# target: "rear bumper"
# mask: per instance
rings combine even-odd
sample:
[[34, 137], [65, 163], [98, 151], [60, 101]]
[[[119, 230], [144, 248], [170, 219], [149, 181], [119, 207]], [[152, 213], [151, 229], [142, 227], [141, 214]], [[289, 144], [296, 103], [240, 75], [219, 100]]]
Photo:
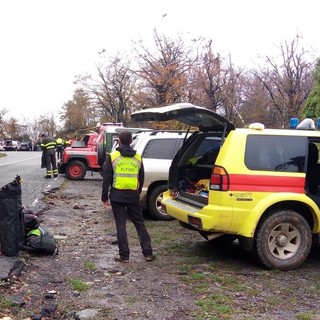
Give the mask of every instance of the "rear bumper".
[[[209, 205], [202, 207], [195, 206], [190, 204], [175, 200], [175, 199], [166, 198], [161, 202], [166, 208], [167, 214], [179, 221], [189, 225], [196, 230], [208, 232], [215, 232], [230, 233], [230, 229], [232, 218], [233, 211], [232, 207], [227, 206]], [[193, 221], [197, 221], [197, 223], [193, 223]]]

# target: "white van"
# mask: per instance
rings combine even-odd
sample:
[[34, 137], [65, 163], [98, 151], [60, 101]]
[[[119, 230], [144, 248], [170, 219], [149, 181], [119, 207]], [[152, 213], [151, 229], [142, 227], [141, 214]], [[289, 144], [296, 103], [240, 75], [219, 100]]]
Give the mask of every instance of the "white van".
[[20, 142], [15, 140], [8, 139], [6, 140], [5, 141], [4, 147], [5, 151], [16, 151], [20, 150]]

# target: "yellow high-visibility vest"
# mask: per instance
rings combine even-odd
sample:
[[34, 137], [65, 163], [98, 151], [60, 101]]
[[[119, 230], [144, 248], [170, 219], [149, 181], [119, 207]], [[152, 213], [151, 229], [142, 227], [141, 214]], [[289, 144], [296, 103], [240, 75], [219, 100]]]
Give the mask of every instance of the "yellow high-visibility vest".
[[123, 157], [119, 151], [115, 151], [110, 154], [113, 169], [114, 173], [113, 178], [113, 188], [121, 190], [138, 190], [139, 186], [139, 181], [138, 177], [141, 166], [142, 159], [140, 155], [136, 154], [132, 157]]

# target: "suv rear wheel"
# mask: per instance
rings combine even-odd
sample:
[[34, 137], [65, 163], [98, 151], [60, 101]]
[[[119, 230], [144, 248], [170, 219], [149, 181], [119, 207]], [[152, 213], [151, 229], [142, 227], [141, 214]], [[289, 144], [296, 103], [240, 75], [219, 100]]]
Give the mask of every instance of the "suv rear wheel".
[[164, 192], [168, 190], [167, 185], [163, 184], [164, 185], [159, 185], [151, 190], [149, 197], [148, 206], [148, 211], [151, 218], [158, 220], [171, 220], [174, 219], [170, 216], [162, 209], [161, 202], [163, 195]]
[[255, 240], [255, 249], [258, 257], [262, 264], [268, 268], [273, 268], [281, 270], [289, 270], [298, 267], [307, 257], [311, 248], [312, 240], [311, 228], [303, 216], [292, 210], [280, 210], [273, 213], [263, 221], [257, 232]]

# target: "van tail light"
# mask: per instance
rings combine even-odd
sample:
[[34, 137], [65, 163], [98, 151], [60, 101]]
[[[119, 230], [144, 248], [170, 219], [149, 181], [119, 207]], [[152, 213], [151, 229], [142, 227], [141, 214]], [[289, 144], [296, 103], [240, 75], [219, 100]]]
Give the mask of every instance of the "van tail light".
[[229, 190], [229, 186], [230, 182], [229, 180], [229, 176], [226, 170], [222, 167], [218, 166], [214, 166], [212, 170], [212, 172], [210, 180], [210, 190], [226, 191]]

